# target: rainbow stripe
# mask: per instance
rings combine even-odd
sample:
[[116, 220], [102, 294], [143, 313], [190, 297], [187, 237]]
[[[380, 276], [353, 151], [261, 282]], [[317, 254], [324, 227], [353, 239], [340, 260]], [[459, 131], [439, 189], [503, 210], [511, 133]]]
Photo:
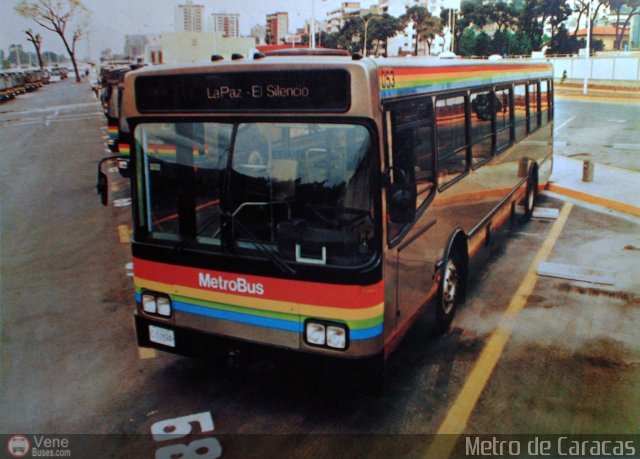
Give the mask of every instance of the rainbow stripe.
[[381, 67], [378, 72], [381, 83], [380, 93], [382, 98], [387, 98], [447, 90], [466, 88], [470, 86], [477, 86], [497, 84], [517, 80], [524, 80], [552, 76], [552, 67], [547, 64], [497, 64], [485, 65], [477, 64], [475, 65], [465, 65], [418, 67]]
[[121, 155], [126, 156], [130, 156], [130, 148], [129, 144], [125, 143], [119, 143], [118, 146], [118, 150], [120, 154]]
[[110, 139], [112, 139], [116, 140], [118, 137], [118, 128], [117, 126], [109, 125], [108, 128], [108, 135]]
[[[304, 328], [304, 321], [309, 318], [322, 319], [344, 323], [350, 328], [350, 341], [366, 340], [380, 336], [383, 331], [384, 305], [384, 286], [382, 281], [370, 286], [344, 285], [329, 285], [320, 283], [233, 274], [165, 264], [138, 259], [134, 259], [134, 282], [137, 302], [141, 301], [142, 291], [147, 290], [168, 294], [171, 298], [174, 310], [212, 319], [251, 325], [258, 327], [301, 334]], [[202, 284], [204, 279], [221, 279], [227, 282], [237, 282], [241, 277], [247, 285], [262, 285], [259, 290], [239, 292], [218, 285]]]
[[147, 145], [147, 154], [158, 157], [176, 157], [176, 145], [152, 144]]

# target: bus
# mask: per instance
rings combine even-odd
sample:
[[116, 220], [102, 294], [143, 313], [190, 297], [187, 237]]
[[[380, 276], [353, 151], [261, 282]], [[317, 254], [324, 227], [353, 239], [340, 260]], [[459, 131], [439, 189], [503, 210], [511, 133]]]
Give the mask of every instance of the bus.
[[[131, 135], [131, 178], [136, 331], [139, 345], [185, 355], [201, 355], [209, 351], [240, 346], [279, 348], [334, 361], [365, 362], [378, 372], [418, 317], [425, 316], [440, 333], [447, 330], [466, 292], [471, 260], [521, 203], [525, 214], [531, 216], [539, 190], [545, 185], [552, 171], [553, 93], [552, 66], [543, 61], [502, 61], [372, 58], [312, 54], [306, 56], [256, 56], [252, 59], [214, 60], [210, 63], [147, 68], [126, 73], [123, 106]], [[98, 192], [106, 203], [107, 176], [99, 170]]]
[[122, 90], [118, 88], [123, 79], [123, 74], [130, 70], [130, 66], [107, 66], [101, 69], [101, 79], [100, 98], [105, 116], [107, 118], [108, 132], [107, 143], [110, 150], [114, 153], [118, 153], [119, 149], [119, 137], [120, 113]]

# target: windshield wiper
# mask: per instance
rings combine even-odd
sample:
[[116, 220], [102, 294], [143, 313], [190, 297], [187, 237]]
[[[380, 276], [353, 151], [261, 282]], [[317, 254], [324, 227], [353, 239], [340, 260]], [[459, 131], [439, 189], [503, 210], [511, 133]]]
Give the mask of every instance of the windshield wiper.
[[286, 263], [280, 256], [273, 252], [266, 246], [243, 224], [239, 221], [235, 221], [233, 216], [231, 217], [233, 228], [238, 228], [254, 245], [256, 247], [277, 267], [284, 273], [295, 274], [297, 271]]

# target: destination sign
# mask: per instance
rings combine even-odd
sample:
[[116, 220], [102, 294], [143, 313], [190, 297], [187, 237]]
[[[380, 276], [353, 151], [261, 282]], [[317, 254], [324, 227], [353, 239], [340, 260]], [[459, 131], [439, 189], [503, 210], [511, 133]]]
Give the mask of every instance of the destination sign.
[[135, 82], [137, 108], [139, 112], [218, 112], [241, 111], [306, 112], [314, 111], [329, 112], [344, 112], [350, 108], [350, 77], [347, 71], [339, 69], [305, 70], [241, 72], [138, 76]]

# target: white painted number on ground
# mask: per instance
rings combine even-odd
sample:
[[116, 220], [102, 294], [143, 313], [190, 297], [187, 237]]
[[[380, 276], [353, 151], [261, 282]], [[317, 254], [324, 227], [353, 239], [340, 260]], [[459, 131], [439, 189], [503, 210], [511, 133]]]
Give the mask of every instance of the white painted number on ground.
[[[163, 442], [180, 438], [187, 436], [192, 433], [193, 427], [197, 424], [200, 432], [193, 433], [202, 433], [214, 431], [214, 423], [210, 412], [204, 412], [195, 414], [161, 421], [155, 423], [151, 426], [151, 430], [154, 440], [158, 442]], [[179, 458], [183, 459], [194, 458], [216, 459], [222, 456], [222, 449], [218, 440], [214, 437], [210, 437], [192, 441], [188, 444], [174, 444], [160, 448], [156, 452], [155, 459], [162, 459]]]
[[195, 458], [216, 459], [222, 456], [222, 449], [219, 442], [216, 438], [212, 437], [193, 441], [187, 445], [179, 444], [169, 446], [161, 448], [156, 451], [156, 459], [171, 459], [175, 458], [188, 459]]
[[151, 426], [151, 431], [155, 441], [164, 441], [183, 437], [192, 433], [192, 424], [198, 424], [202, 433], [208, 432], [214, 430], [214, 424], [210, 412], [204, 412], [200, 413], [161, 421], [156, 423]]

